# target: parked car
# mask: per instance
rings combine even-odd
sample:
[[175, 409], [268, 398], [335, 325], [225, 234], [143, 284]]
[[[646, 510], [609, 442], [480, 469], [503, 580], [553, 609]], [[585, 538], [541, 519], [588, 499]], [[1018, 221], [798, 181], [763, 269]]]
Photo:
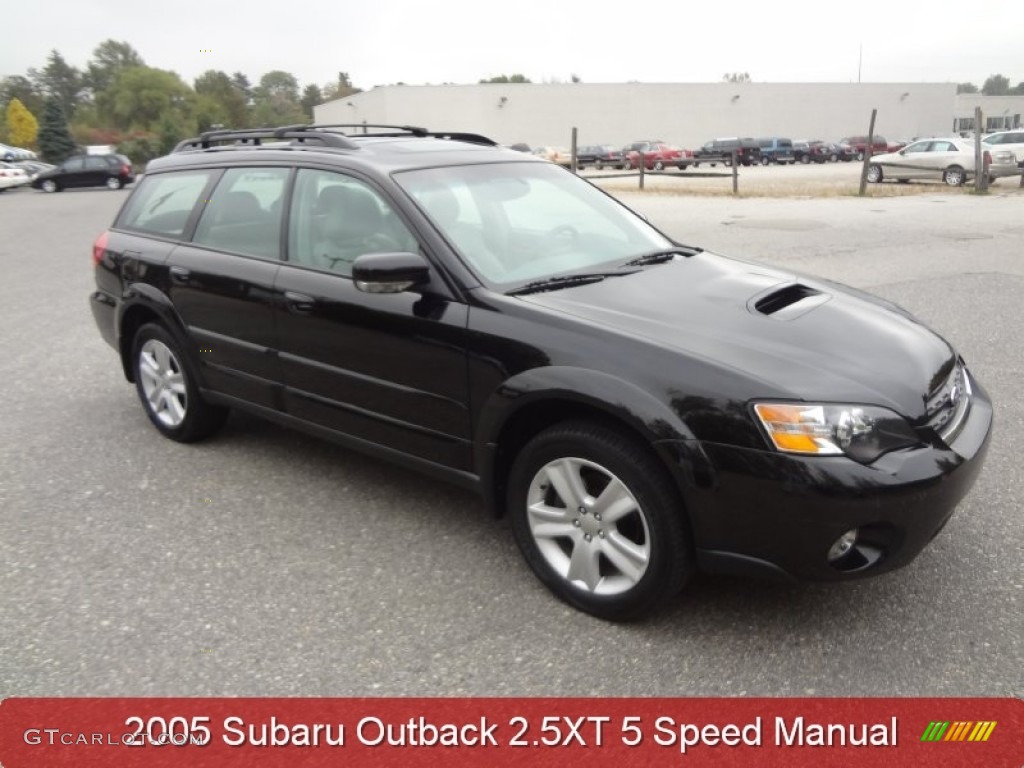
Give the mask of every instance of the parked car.
[[987, 147], [996, 150], [1008, 150], [1013, 152], [1017, 163], [1024, 167], [1024, 127], [1012, 130], [997, 132], [984, 137], [982, 140]]
[[643, 153], [645, 170], [661, 171], [670, 166], [674, 166], [681, 170], [685, 170], [692, 162], [692, 152], [659, 140], [652, 141], [638, 141], [625, 146], [622, 151], [625, 168], [635, 169], [639, 168], [639, 156]]
[[821, 164], [829, 161], [832, 154], [832, 146], [820, 140], [798, 140], [793, 142], [794, 156], [796, 161], [804, 164], [808, 164], [812, 162]]
[[[857, 290], [679, 244], [588, 181], [474, 135], [388, 128], [350, 136], [316, 126], [225, 132], [186, 140], [169, 156], [154, 161], [92, 250], [96, 287], [89, 300], [97, 324], [156, 431], [173, 441], [194, 442], [221, 429], [230, 407], [250, 412], [478, 490], [493, 513], [505, 515], [527, 563], [554, 594], [580, 609], [611, 620], [637, 616], [674, 596], [695, 568], [838, 581], [879, 574], [909, 563], [943, 527], [981, 470], [993, 416], [989, 397], [952, 346], [901, 308]], [[195, 459], [165, 464], [167, 476], [194, 471]], [[285, 140], [290, 146], [258, 145], [254, 139]]]
[[571, 167], [572, 160], [571, 153], [568, 149], [562, 147], [546, 146], [537, 147], [532, 150], [533, 154], [557, 165], [567, 168]]
[[[926, 179], [941, 180], [952, 186], [962, 185], [975, 175], [975, 153], [972, 141], [960, 138], [928, 139], [915, 142], [894, 153], [884, 153], [871, 157], [867, 173], [867, 181], [877, 183], [887, 180], [908, 181], [914, 179]], [[1014, 175], [1018, 172], [1013, 153], [1006, 150], [998, 151], [984, 150], [983, 162], [991, 178]]]
[[55, 165], [35, 160], [20, 160], [12, 162], [12, 165], [22, 168], [31, 179], [40, 173], [53, 169]]
[[759, 150], [760, 154], [760, 160], [763, 165], [767, 165], [771, 163], [780, 164], [792, 164], [796, 162], [796, 158], [794, 154], [794, 142], [788, 138], [776, 138], [775, 137], [758, 139]]
[[22, 160], [34, 160], [37, 156], [34, 151], [29, 150], [4, 144], [0, 144], [0, 161], [7, 162]]
[[25, 185], [30, 183], [30, 179], [25, 170], [11, 163], [5, 162], [0, 162], [0, 192]]
[[[875, 154], [895, 152], [904, 146], [901, 142], [889, 142], [883, 137], [879, 135], [874, 135], [871, 145], [871, 155]], [[840, 143], [848, 145], [853, 149], [857, 160], [863, 160], [868, 144], [868, 137], [864, 136], [854, 136], [842, 139]]]
[[32, 187], [47, 192], [57, 192], [68, 188], [105, 186], [110, 189], [117, 190], [134, 181], [134, 175], [131, 163], [125, 155], [115, 154], [107, 155], [76, 155], [68, 158], [53, 169], [39, 173], [31, 182]]
[[532, 150], [529, 145], [525, 143], [520, 142], [508, 145], [508, 148], [517, 151], [525, 153], [532, 153]]
[[623, 152], [611, 145], [586, 145], [577, 148], [577, 165], [579, 169], [588, 166], [592, 166], [599, 171], [605, 167], [624, 168]]
[[700, 149], [694, 152], [695, 167], [702, 162], [709, 162], [713, 167], [719, 161], [731, 166], [733, 152], [735, 154], [738, 162], [745, 166], [749, 166], [760, 162], [760, 147], [758, 141], [752, 138], [719, 138], [705, 143]]

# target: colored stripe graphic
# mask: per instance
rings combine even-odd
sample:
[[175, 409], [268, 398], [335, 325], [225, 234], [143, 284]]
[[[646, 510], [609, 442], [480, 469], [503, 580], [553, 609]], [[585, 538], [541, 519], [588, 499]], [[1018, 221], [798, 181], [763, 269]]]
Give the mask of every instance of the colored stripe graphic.
[[983, 742], [988, 740], [997, 725], [997, 721], [937, 721], [930, 721], [921, 738], [921, 742], [935, 742], [942, 741], [959, 742], [966, 741]]
[[939, 741], [949, 726], [949, 721], [932, 721], [929, 724], [921, 738], [921, 741]]

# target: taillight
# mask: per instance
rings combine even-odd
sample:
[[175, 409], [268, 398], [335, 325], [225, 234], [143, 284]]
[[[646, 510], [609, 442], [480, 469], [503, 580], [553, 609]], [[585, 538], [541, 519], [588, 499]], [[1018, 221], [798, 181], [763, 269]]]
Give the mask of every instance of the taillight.
[[105, 231], [98, 236], [93, 245], [92, 257], [94, 265], [94, 267], [98, 267], [102, 259], [107, 247], [109, 232]]
[[121, 176], [127, 176], [131, 175], [131, 166], [123, 163], [120, 173]]

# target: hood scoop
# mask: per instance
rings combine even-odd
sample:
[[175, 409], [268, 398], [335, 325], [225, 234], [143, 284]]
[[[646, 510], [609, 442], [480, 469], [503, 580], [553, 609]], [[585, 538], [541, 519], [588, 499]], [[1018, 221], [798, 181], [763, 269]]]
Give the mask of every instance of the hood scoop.
[[769, 290], [755, 296], [748, 303], [748, 309], [756, 313], [772, 317], [779, 320], [792, 320], [827, 302], [831, 295], [800, 283], [791, 283], [774, 286]]

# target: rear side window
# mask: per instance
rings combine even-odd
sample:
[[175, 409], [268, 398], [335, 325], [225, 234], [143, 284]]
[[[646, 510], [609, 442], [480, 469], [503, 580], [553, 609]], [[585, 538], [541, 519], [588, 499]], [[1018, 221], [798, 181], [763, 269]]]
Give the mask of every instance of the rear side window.
[[220, 250], [271, 259], [279, 258], [283, 198], [290, 171], [284, 168], [258, 168], [237, 168], [226, 171], [205, 206], [193, 239], [193, 243]]
[[116, 227], [172, 238], [181, 238], [191, 214], [203, 191], [207, 186], [214, 172], [209, 171], [183, 171], [145, 176], [116, 223]]

